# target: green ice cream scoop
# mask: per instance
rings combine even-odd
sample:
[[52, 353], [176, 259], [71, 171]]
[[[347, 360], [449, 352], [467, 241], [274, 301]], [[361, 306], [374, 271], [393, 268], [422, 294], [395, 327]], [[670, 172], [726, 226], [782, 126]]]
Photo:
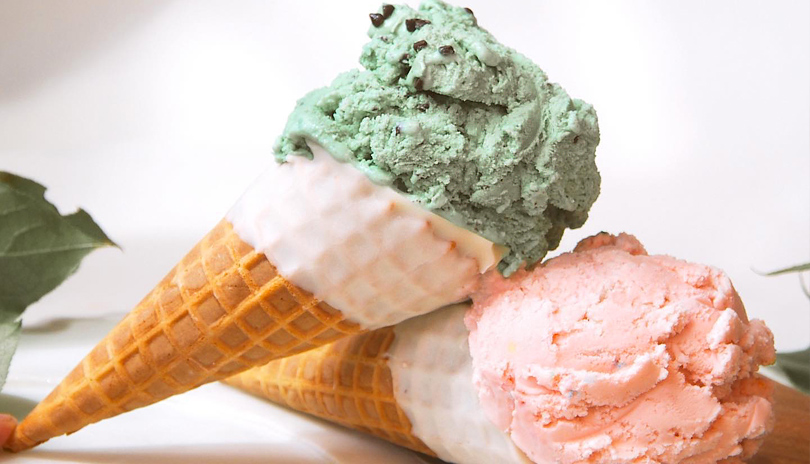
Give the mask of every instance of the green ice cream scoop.
[[523, 263], [533, 264], [558, 245], [564, 229], [581, 227], [599, 193], [600, 179], [594, 160], [599, 137], [596, 113], [590, 104], [569, 97], [560, 86], [549, 82], [545, 73], [525, 57], [497, 42], [489, 33], [479, 27], [472, 11], [429, 0], [415, 10], [406, 6], [383, 5], [380, 13], [371, 14], [370, 40], [359, 59], [364, 68], [339, 75], [329, 87], [314, 90], [299, 101], [274, 149], [280, 162], [290, 155], [312, 156], [304, 139], [312, 139], [326, 148], [336, 159], [353, 163], [377, 183], [391, 186], [423, 207], [508, 249], [499, 267], [508, 276]]

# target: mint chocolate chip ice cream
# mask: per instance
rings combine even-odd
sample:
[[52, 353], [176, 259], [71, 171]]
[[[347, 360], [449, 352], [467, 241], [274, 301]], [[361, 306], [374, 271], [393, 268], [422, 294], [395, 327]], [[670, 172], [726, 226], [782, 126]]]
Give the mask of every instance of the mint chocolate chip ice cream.
[[569, 96], [559, 85], [549, 82], [545, 73], [528, 59], [500, 43], [478, 25], [472, 11], [433, 0], [427, 0], [417, 10], [404, 6], [383, 5], [379, 13], [371, 13], [370, 40], [359, 58], [364, 70], [354, 69], [338, 76], [330, 86], [312, 91], [299, 101], [274, 149], [280, 162], [291, 156], [312, 156], [306, 139], [320, 144], [337, 160], [352, 163], [376, 183], [388, 185], [422, 207], [509, 249], [499, 267], [505, 275], [543, 258], [548, 251], [557, 246], [564, 230], [581, 226], [599, 193], [600, 177], [594, 161], [599, 135], [594, 107]]

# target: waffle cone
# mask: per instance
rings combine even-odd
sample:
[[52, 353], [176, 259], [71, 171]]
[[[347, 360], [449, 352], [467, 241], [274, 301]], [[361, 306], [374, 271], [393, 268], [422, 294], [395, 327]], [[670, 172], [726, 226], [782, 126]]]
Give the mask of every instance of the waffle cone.
[[183, 260], [145, 297], [17, 427], [5, 446], [6, 450], [17, 451], [28, 449], [53, 437], [74, 432], [89, 424], [150, 404], [210, 382], [226, 378], [254, 366], [260, 366], [271, 360], [304, 351], [362, 331], [361, 327], [345, 319], [342, 313], [281, 277], [267, 257], [239, 238], [228, 221], [223, 220], [187, 254]]
[[394, 339], [394, 328], [388, 327], [370, 332], [349, 337], [327, 346], [294, 356], [274, 361], [262, 366], [241, 373], [225, 380], [229, 384], [276, 403], [341, 425], [367, 433], [416, 451], [435, 456], [434, 452], [413, 433], [410, 421], [395, 399], [392, 374], [389, 368], [387, 352]]

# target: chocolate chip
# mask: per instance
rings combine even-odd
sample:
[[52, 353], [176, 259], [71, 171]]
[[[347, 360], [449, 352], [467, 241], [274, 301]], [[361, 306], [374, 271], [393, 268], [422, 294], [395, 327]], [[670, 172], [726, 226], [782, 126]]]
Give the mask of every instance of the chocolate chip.
[[380, 36], [378, 37], [382, 42], [387, 43], [391, 42], [390, 41], [390, 38], [387, 36]]
[[374, 27], [380, 27], [386, 19], [381, 14], [377, 13], [370, 13], [369, 16], [370, 20]]
[[579, 135], [576, 135], [573, 140], [574, 145], [575, 144], [578, 143], [580, 138]]
[[398, 190], [402, 192], [406, 192], [407, 194], [408, 190], [407, 186], [404, 181], [404, 180], [398, 177], [399, 178], [394, 179], [393, 184], [394, 187]]
[[427, 111], [429, 108], [429, 104], [427, 103], [421, 103], [416, 105], [416, 109], [423, 112]]
[[385, 19], [388, 19], [394, 11], [394, 6], [389, 4], [383, 4], [382, 7], [382, 14]]
[[401, 66], [400, 70], [400, 74], [399, 72], [401, 78], [407, 78], [407, 77], [411, 70], [411, 67], [408, 61], [408, 60], [410, 56], [407, 54], [401, 58], [399, 62]]
[[413, 45], [413, 49], [418, 52], [420, 50], [428, 46], [428, 44], [425, 40], [421, 40], [419, 41], [414, 43]]
[[441, 55], [446, 56], [452, 55], [456, 52], [455, 51], [453, 47], [449, 45], [444, 45], [446, 46], [440, 46], [438, 50]]
[[402, 132], [401, 126], [398, 123], [395, 128], [395, 133], [396, 135], [400, 135]]
[[422, 19], [416, 18], [406, 19], [406, 28], [408, 32], [413, 32], [427, 24], [430, 24], [430, 21]]
[[471, 8], [466, 7], [463, 9], [473, 17], [473, 24], [476, 25], [477, 25], [477, 19], [474, 14]]
[[423, 90], [424, 86], [424, 81], [420, 78], [416, 78], [414, 81], [414, 85], [417, 91], [419, 91]]

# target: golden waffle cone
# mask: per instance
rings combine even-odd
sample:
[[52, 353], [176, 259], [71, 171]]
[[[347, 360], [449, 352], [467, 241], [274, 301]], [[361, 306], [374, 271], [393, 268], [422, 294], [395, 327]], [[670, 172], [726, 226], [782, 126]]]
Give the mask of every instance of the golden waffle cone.
[[311, 349], [363, 330], [360, 326], [345, 319], [341, 312], [322, 302], [278, 275], [274, 266], [265, 256], [240, 239], [227, 221], [223, 220], [150, 292], [18, 426], [4, 448], [13, 451], [25, 450], [56, 436], [72, 433], [87, 425], [161, 400], [281, 357]]
[[420, 439], [412, 433], [412, 426], [406, 414], [397, 403], [394, 393], [394, 382], [388, 364], [388, 350], [394, 339], [394, 328], [388, 327], [341, 340], [332, 344], [294, 356], [274, 361], [262, 366], [241, 373], [225, 380], [229, 384], [274, 402], [381, 438], [398, 445], [433, 456], [434, 452]]
[[530, 460], [517, 448], [508, 435], [493, 424], [481, 408], [473, 381], [472, 361], [467, 340], [470, 335], [463, 320], [469, 305], [458, 304], [407, 320], [394, 326], [352, 336], [321, 348], [271, 362], [226, 379], [227, 383], [284, 406], [364, 432], [404, 447], [452, 462], [467, 463], [492, 462], [518, 464], [530, 464]]

